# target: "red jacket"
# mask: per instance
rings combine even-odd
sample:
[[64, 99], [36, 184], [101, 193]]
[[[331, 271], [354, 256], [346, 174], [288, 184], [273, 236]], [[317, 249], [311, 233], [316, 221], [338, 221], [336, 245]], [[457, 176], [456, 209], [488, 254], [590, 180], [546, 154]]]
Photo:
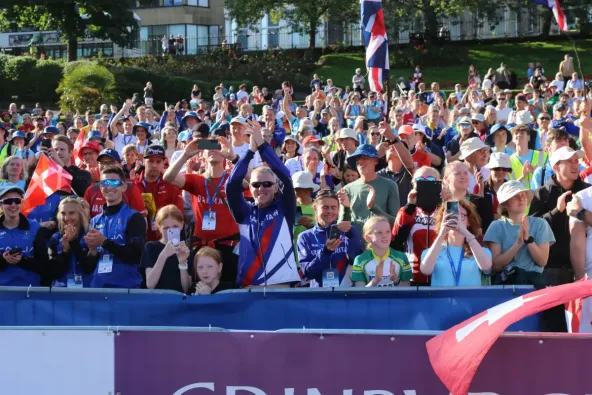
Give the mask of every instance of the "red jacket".
[[[99, 187], [99, 183], [96, 183], [85, 191], [84, 199], [89, 203], [91, 210], [91, 218], [103, 212], [103, 206], [107, 203]], [[147, 214], [140, 190], [132, 182], [128, 181], [127, 183], [128, 187], [123, 196], [123, 202], [135, 210], [139, 212], [145, 217]]]
[[[144, 174], [143, 172], [133, 180], [134, 184], [141, 193], [151, 193], [153, 196], [157, 211], [166, 206], [172, 204], [178, 207], [182, 214], [184, 210], [184, 204], [182, 196], [182, 190], [173, 185], [165, 182], [162, 178], [162, 174], [156, 182], [149, 185], [144, 181]], [[155, 241], [159, 240], [161, 236], [159, 231], [158, 231], [154, 220], [148, 221], [146, 241]]]

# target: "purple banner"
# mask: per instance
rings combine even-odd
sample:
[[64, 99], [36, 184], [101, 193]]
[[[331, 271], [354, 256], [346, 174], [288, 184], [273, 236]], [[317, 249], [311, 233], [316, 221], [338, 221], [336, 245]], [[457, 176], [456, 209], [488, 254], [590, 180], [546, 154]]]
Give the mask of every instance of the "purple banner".
[[[449, 395], [431, 368], [425, 346], [429, 336], [399, 335], [334, 335], [263, 333], [143, 332], [121, 332], [115, 339], [115, 391], [122, 394], [189, 395], [211, 394], [234, 395]], [[568, 335], [547, 337], [530, 334], [517, 337], [504, 337], [498, 340], [483, 362], [471, 386], [471, 395], [583, 395], [592, 394], [592, 377], [590, 373], [590, 357], [592, 353], [592, 337], [572, 336]]]

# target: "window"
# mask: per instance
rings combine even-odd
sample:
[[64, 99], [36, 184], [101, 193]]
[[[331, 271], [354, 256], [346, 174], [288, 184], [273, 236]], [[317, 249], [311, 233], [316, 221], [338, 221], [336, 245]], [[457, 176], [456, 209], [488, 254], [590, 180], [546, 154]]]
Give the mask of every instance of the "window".
[[167, 7], [172, 6], [179, 6], [183, 5], [183, 0], [164, 0], [163, 6]]
[[216, 26], [210, 26], [209, 29], [209, 35], [210, 37], [209, 44], [212, 45], [216, 46], [220, 44], [219, 33], [219, 26], [215, 25]]
[[161, 0], [150, 0], [150, 2], [145, 2], [146, 0], [140, 2], [138, 8], [154, 8], [159, 7], [161, 6], [160, 1]]
[[209, 0], [188, 0], [188, 5], [190, 6], [209, 7]]

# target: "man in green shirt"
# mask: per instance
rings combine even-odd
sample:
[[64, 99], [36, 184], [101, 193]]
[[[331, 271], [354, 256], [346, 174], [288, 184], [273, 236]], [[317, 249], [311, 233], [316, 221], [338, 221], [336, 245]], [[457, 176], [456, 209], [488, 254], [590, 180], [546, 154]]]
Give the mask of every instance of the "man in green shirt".
[[379, 156], [375, 147], [369, 144], [361, 144], [347, 160], [350, 167], [356, 168], [360, 174], [360, 178], [341, 189], [338, 194], [341, 205], [339, 220], [344, 220], [344, 208], [348, 206], [351, 210], [351, 221], [361, 234], [365, 223], [372, 215], [385, 216], [392, 227], [400, 206], [398, 186], [394, 181], [377, 175], [376, 166], [379, 160]]

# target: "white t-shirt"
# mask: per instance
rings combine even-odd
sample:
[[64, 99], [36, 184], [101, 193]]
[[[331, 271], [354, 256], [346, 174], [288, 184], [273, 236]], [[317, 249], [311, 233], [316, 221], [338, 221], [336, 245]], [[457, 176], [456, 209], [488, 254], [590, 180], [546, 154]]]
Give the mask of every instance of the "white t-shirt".
[[[249, 150], [250, 145], [247, 143], [245, 143], [241, 146], [232, 146], [234, 153], [238, 155], [241, 159], [244, 158]], [[260, 156], [259, 152], [255, 152], [255, 154], [254, 158], [250, 161], [249, 166], [249, 168], [255, 168], [263, 165], [263, 162]]]
[[508, 122], [509, 116], [512, 111], [512, 109], [511, 108], [506, 106], [505, 108], [501, 110], [496, 108], [497, 116], [497, 122], [500, 123], [504, 124]]
[[249, 95], [246, 91], [240, 90], [239, 90], [236, 95], [238, 101], [248, 100]]
[[[589, 278], [592, 278], [592, 227], [586, 225], [586, 253], [585, 264], [584, 269]], [[592, 211], [592, 186], [579, 192], [574, 195], [579, 198], [583, 208], [588, 211]], [[570, 223], [583, 222], [571, 216], [569, 219]]]
[[[291, 176], [295, 173], [299, 171], [303, 171], [304, 169], [302, 163], [301, 157], [299, 156], [297, 157], [288, 159], [285, 164], [289, 171]], [[323, 169], [324, 165], [325, 164], [321, 161], [318, 166], [317, 169], [317, 173], [321, 173]]]
[[137, 139], [135, 135], [124, 135], [123, 133], [119, 133], [116, 137], [114, 137], [112, 141], [113, 141], [115, 146], [115, 150], [122, 156], [122, 152], [125, 145], [131, 144], [135, 144], [137, 143]]
[[556, 86], [558, 92], [563, 92], [565, 84], [563, 80], [557, 81], [559, 80], [553, 80], [550, 84], [550, 86]]

